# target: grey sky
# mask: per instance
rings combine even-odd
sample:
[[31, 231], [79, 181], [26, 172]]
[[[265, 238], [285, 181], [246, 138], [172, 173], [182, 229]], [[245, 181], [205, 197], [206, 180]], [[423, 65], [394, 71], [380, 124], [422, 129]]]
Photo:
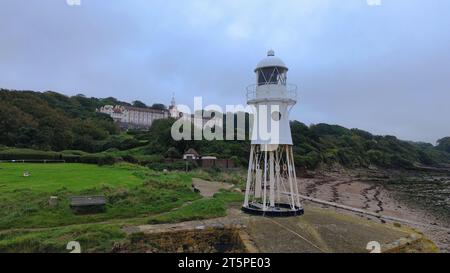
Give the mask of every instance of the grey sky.
[[437, 139], [450, 135], [450, 0], [382, 0], [382, 6], [368, 6], [365, 0], [293, 0], [289, 1], [237, 0], [215, 1], [82, 0], [80, 7], [68, 6], [65, 0], [0, 0], [0, 87], [41, 91], [52, 90], [71, 95], [79, 93], [97, 97], [113, 96], [128, 101], [138, 99], [150, 104], [157, 102], [169, 103], [173, 91], [176, 95], [177, 102], [192, 105], [194, 96], [203, 96], [205, 104], [245, 104], [245, 87], [255, 81], [253, 68], [270, 47], [289, 65], [289, 81], [300, 86], [300, 101], [292, 113], [292, 118], [309, 124], [323, 122], [364, 129], [379, 134], [390, 134], [405, 139], [435, 143]]

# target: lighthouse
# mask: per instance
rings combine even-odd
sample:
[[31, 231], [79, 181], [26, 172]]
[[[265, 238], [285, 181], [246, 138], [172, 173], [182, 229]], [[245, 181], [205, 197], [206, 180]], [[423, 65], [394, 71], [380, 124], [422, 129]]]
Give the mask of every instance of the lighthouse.
[[256, 84], [247, 87], [247, 102], [253, 109], [253, 121], [251, 145], [244, 204], [242, 210], [247, 213], [270, 216], [293, 216], [303, 214], [303, 208], [298, 193], [298, 188], [292, 145], [293, 145], [289, 121], [289, 112], [297, 101], [297, 85], [287, 84], [287, 76], [288, 68], [280, 58], [276, 57], [274, 51], [270, 50], [265, 58], [258, 63], [254, 71], [256, 75]]

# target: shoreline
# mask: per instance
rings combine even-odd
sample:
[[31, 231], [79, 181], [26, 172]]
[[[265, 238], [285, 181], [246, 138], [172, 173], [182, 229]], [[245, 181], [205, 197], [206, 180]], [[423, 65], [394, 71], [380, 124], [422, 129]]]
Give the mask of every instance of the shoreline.
[[[382, 182], [378, 182], [370, 181], [367, 170], [332, 169], [334, 170], [323, 170], [307, 175], [307, 178], [298, 178], [299, 190], [302, 195], [364, 210], [375, 213], [419, 223], [424, 225], [405, 224], [423, 233], [430, 239], [435, 242], [442, 252], [450, 253], [450, 232], [439, 228], [440, 227], [448, 228], [448, 225], [438, 217], [424, 209], [408, 204], [397, 197], [395, 193], [387, 189]], [[377, 176], [382, 179], [386, 179], [386, 173], [379, 171], [370, 171], [370, 176]], [[350, 214], [368, 218], [377, 221], [386, 222], [371, 216], [363, 216], [359, 213], [348, 211], [344, 212]], [[329, 207], [324, 205], [314, 204], [323, 207]], [[336, 210], [343, 211], [341, 208]]]

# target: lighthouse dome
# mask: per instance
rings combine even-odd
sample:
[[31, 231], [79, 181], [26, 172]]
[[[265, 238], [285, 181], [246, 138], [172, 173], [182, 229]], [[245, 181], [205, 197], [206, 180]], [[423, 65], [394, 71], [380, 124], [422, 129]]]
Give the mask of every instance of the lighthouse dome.
[[260, 61], [257, 65], [255, 69], [255, 73], [258, 69], [269, 67], [281, 67], [286, 69], [287, 71], [288, 69], [286, 65], [280, 58], [276, 57], [274, 52], [273, 50], [269, 50], [267, 54], [267, 57]]

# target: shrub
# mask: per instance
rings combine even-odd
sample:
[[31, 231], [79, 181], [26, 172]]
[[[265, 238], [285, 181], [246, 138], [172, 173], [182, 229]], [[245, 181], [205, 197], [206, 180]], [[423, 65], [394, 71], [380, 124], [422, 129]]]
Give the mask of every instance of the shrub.
[[403, 168], [408, 169], [406, 168], [411, 168], [414, 166], [413, 162], [410, 161], [400, 156], [396, 155], [395, 155], [391, 157], [392, 166], [397, 167]]
[[129, 138], [124, 140], [119, 144], [118, 149], [121, 150], [127, 150], [138, 147], [142, 145], [141, 142], [134, 138]]
[[172, 163], [167, 163], [155, 162], [147, 164], [147, 167], [153, 170], [159, 171], [163, 171], [165, 169], [172, 171], [173, 170], [179, 170], [183, 171], [186, 170], [186, 165], [187, 163], [187, 168], [188, 170], [192, 170], [198, 167], [197, 163], [193, 161], [192, 162], [180, 161], [176, 161]]
[[103, 155], [105, 156], [100, 156], [97, 164], [101, 166], [104, 165], [113, 165], [118, 161], [121, 159], [114, 157], [110, 155]]
[[40, 151], [28, 149], [17, 149], [11, 148], [13, 149], [8, 149], [0, 151], [0, 160], [55, 160], [59, 159], [60, 155], [60, 153], [45, 151]]
[[76, 163], [80, 161], [80, 155], [71, 155], [63, 154], [62, 157], [62, 159], [69, 163]]
[[80, 155], [79, 162], [82, 163], [92, 164], [105, 165], [112, 165], [116, 163], [116, 162], [120, 160], [120, 158], [115, 157], [111, 155], [97, 154], [89, 154], [81, 156]]
[[138, 164], [139, 162], [138, 158], [134, 157], [136, 156], [130, 155], [125, 155], [121, 157], [123, 158], [122, 159], [127, 162], [134, 164]]

